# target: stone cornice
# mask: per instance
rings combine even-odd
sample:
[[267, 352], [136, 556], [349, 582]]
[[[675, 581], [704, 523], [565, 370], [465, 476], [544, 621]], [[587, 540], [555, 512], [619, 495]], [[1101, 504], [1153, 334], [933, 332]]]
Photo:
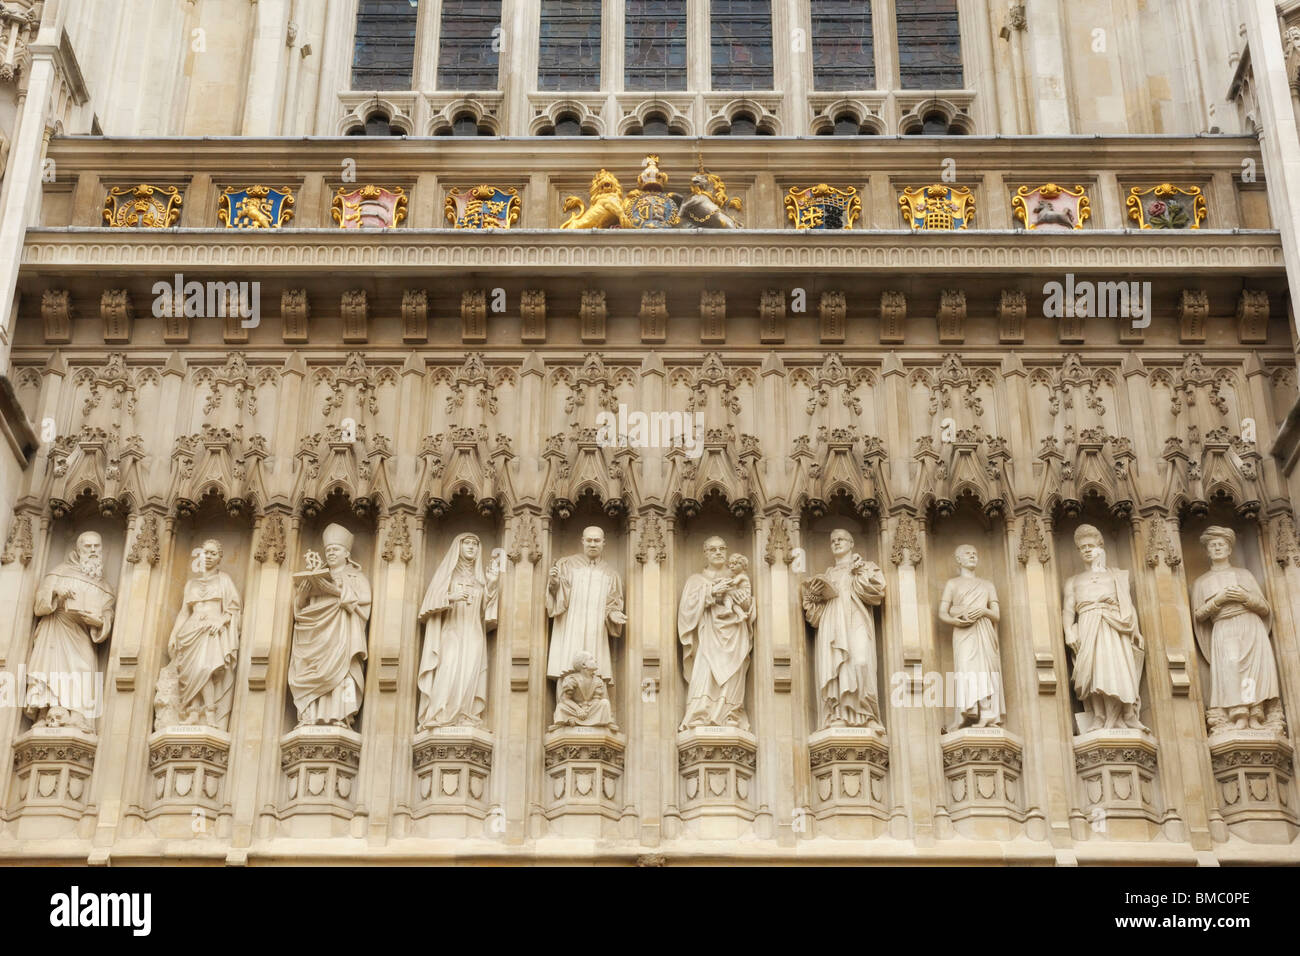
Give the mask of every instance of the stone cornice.
[[25, 276], [131, 270], [193, 273], [236, 270], [243, 276], [277, 275], [307, 269], [350, 275], [427, 275], [431, 269], [457, 273], [467, 270], [527, 271], [530, 275], [588, 270], [754, 271], [893, 274], [903, 269], [913, 273], [996, 272], [1055, 274], [1103, 269], [1139, 273], [1260, 275], [1284, 270], [1281, 237], [1275, 231], [1213, 231], [1149, 232], [1092, 230], [1050, 238], [1011, 231], [916, 233], [893, 231], [796, 234], [789, 230], [728, 232], [677, 232], [513, 230], [508, 233], [402, 229], [386, 232], [314, 229], [235, 233], [227, 230], [172, 229], [143, 232], [70, 227], [28, 229], [20, 270]]

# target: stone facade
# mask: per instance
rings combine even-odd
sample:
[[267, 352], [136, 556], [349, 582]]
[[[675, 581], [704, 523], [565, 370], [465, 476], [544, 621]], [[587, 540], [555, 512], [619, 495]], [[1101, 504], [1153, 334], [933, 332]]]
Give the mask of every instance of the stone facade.
[[[436, 88], [437, 3], [420, 5], [414, 86], [377, 99], [404, 139], [340, 135], [368, 119], [377, 94], [347, 89], [354, 6], [194, 0], [141, 29], [199, 38], [226, 60], [160, 42], [163, 54], [114, 71], [100, 35], [125, 46], [135, 22], [65, 0], [14, 21], [25, 48], [0, 120], [11, 144], [0, 201], [0, 275], [5, 281], [0, 587], [0, 858], [34, 861], [743, 861], [1280, 863], [1297, 860], [1296, 722], [1300, 698], [1300, 551], [1295, 532], [1297, 198], [1288, 60], [1299, 48], [1269, 2], [1145, 4], [1132, 25], [1106, 5], [958, 3], [966, 88], [933, 99], [960, 137], [810, 137], [845, 112], [889, 135], [928, 113], [921, 98], [887, 82], [868, 96], [818, 93], [806, 54], [775, 44], [774, 92], [742, 96], [709, 89], [707, 43], [690, 40], [687, 91], [665, 95], [676, 138], [627, 136], [647, 105], [615, 83], [585, 99], [540, 93], [509, 77], [536, 74], [536, 3], [507, 4], [500, 90], [472, 98]], [[1214, 568], [1201, 539], [1213, 526], [1260, 589], [1278, 690], [1264, 726], [1210, 727], [1212, 661], [1198, 649], [1194, 582]], [[676, 612], [705, 544], [718, 536], [739, 556], [754, 603], [741, 699], [748, 724], [681, 726], [689, 688]], [[1095, 526], [1110, 570], [1125, 572], [1143, 647], [1134, 727], [1082, 727], [1065, 582], [1088, 571], [1074, 533]], [[611, 629], [607, 716], [560, 726], [548, 662], [552, 566], [582, 551], [586, 527], [600, 527], [626, 621]], [[836, 529], [885, 581], [871, 617], [880, 727], [825, 724], [808, 582], [833, 564]], [[68, 617], [96, 660], [89, 728], [47, 724], [24, 708], [33, 651], [60, 612], [49, 581], [79, 572], [85, 531], [97, 532], [117, 620], [100, 643], [90, 617]], [[461, 724], [420, 726], [422, 659], [446, 666], [451, 650], [424, 655], [435, 572], [469, 533], [492, 588], [475, 626], [486, 642], [482, 707]], [[370, 598], [341, 601], [365, 635], [357, 695], [317, 721], [290, 689], [295, 657], [315, 626], [303, 582], [327, 605], [341, 541]], [[997, 594], [998, 720], [955, 726], [953, 629], [937, 613], [963, 543]], [[601, 139], [540, 138], [538, 125], [577, 103]], [[432, 136], [471, 101], [478, 120], [512, 139]], [[709, 137], [740, 108], [758, 113], [771, 138]], [[1157, 57], [1134, 56], [1148, 27], [1183, 39]], [[620, 32], [605, 24], [605, 75], [622, 76]], [[221, 671], [190, 644], [235, 638]], [[777, 36], [810, 8], [775, 3]], [[678, 228], [693, 202], [712, 228]]]

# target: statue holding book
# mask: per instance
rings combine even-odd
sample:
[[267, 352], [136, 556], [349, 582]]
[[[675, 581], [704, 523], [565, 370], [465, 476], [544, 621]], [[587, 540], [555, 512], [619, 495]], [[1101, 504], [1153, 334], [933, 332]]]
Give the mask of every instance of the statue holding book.
[[818, 727], [859, 727], [883, 733], [878, 696], [876, 635], [872, 607], [882, 604], [886, 582], [880, 568], [853, 551], [854, 540], [848, 530], [838, 529], [831, 533], [830, 548], [836, 562], [824, 572], [805, 581], [802, 586], [802, 606], [806, 619], [816, 629], [815, 670], [819, 707]]
[[305, 554], [306, 569], [295, 574], [294, 630], [289, 670], [289, 683], [298, 717], [298, 726], [318, 724], [350, 728], [361, 705], [367, 649], [366, 632], [371, 606], [371, 588], [359, 564], [350, 557], [353, 535], [338, 524], [330, 524], [324, 531], [325, 559], [312, 550]]

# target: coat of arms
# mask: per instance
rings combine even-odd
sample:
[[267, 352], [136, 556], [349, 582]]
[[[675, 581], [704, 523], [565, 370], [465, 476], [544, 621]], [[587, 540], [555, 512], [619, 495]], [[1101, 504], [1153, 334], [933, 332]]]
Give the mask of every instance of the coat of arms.
[[975, 211], [975, 200], [970, 188], [936, 184], [925, 187], [909, 187], [902, 190], [899, 203], [904, 219], [914, 231], [955, 230], [967, 229], [973, 219]]
[[292, 219], [294, 199], [291, 190], [256, 185], [244, 188], [229, 186], [225, 187], [219, 197], [218, 220], [228, 228], [247, 229], [278, 228]]
[[1129, 212], [1129, 218], [1137, 223], [1139, 229], [1199, 229], [1201, 222], [1207, 217], [1206, 199], [1198, 186], [1180, 187], [1167, 183], [1151, 187], [1132, 187], [1126, 202]]
[[445, 205], [445, 218], [451, 227], [457, 229], [508, 229], [519, 220], [521, 202], [515, 187], [504, 188], [483, 184], [471, 188], [463, 193], [454, 187], [449, 189]]
[[180, 217], [183, 199], [176, 186], [163, 187], [146, 184], [140, 184], [133, 187], [113, 187], [109, 191], [104, 204], [103, 217], [109, 228], [162, 228], [174, 226]]
[[725, 183], [719, 176], [707, 172], [701, 167], [691, 178], [691, 192], [689, 196], [666, 191], [668, 176], [659, 169], [659, 156], [650, 154], [644, 159], [636, 188], [624, 196], [618, 179], [605, 169], [600, 170], [591, 182], [589, 205], [576, 195], [565, 199], [564, 210], [572, 213], [560, 227], [568, 229], [610, 228], [706, 228], [739, 229], [742, 224], [727, 210], [741, 210], [741, 199], [727, 196]]
[[1020, 186], [1012, 200], [1013, 211], [1016, 219], [1025, 225], [1027, 230], [1050, 231], [1070, 231], [1083, 228], [1083, 223], [1089, 219], [1091, 212], [1089, 202], [1083, 186], [1066, 188], [1053, 183], [1048, 183], [1030, 190], [1028, 186]]
[[350, 190], [340, 186], [333, 197], [331, 213], [335, 222], [344, 229], [396, 227], [406, 217], [407, 196], [401, 187], [389, 189], [373, 185], [366, 185]]
[[852, 229], [854, 223], [861, 215], [861, 199], [855, 187], [841, 189], [822, 183], [805, 188], [791, 187], [784, 200], [787, 216], [798, 230]]

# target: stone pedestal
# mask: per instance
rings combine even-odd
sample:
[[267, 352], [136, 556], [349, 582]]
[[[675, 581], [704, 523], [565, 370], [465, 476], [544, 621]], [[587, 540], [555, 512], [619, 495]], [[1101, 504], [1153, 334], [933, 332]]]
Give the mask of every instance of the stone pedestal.
[[678, 764], [680, 779], [681, 816], [692, 836], [699, 839], [732, 839], [750, 831], [755, 815], [752, 794], [756, 769], [757, 743], [753, 733], [729, 727], [698, 727], [677, 733]]
[[809, 738], [810, 764], [813, 781], [812, 796], [818, 834], [847, 839], [870, 839], [881, 835], [888, 826], [888, 780], [889, 754], [886, 739], [880, 732], [858, 727], [833, 727], [814, 732]]
[[222, 787], [229, 763], [230, 735], [213, 727], [193, 726], [169, 726], [158, 730], [149, 737], [149, 770], [152, 778], [151, 803], [148, 818], [153, 821], [159, 835], [166, 837], [183, 837], [210, 832], [223, 803]]
[[1208, 742], [1222, 816], [1231, 833], [1250, 842], [1265, 843], [1289, 843], [1296, 837], [1298, 824], [1293, 789], [1293, 750], [1288, 741], [1270, 730], [1231, 730], [1211, 735]]
[[546, 799], [546, 816], [556, 836], [597, 838], [614, 835], [622, 812], [621, 782], [624, 770], [625, 739], [603, 727], [562, 727], [547, 733], [544, 739], [544, 756]]
[[[430, 837], [467, 837], [484, 835], [485, 819], [489, 825], [488, 782], [494, 750], [494, 735], [480, 728], [451, 726], [435, 728], [418, 733], [413, 740], [413, 765], [415, 775], [412, 814], [417, 834]], [[499, 822], [504, 823], [504, 814], [499, 814]]]
[[18, 839], [72, 837], [87, 807], [87, 797], [98, 741], [96, 736], [65, 727], [42, 727], [31, 729], [17, 738], [14, 745], [14, 762], [9, 803], [11, 813], [18, 816], [12, 828]]
[[355, 731], [329, 726], [303, 726], [295, 729], [281, 738], [281, 761], [283, 797], [279, 810], [281, 819], [293, 817], [292, 836], [330, 836], [347, 834], [355, 808], [355, 784], [360, 761], [362, 737]]
[[1082, 789], [1085, 818], [1076, 839], [1151, 840], [1159, 831], [1155, 785], [1157, 754], [1155, 741], [1148, 732], [1132, 729], [1103, 729], [1076, 736], [1073, 742], [1076, 770]]
[[1021, 783], [1023, 743], [1020, 739], [1001, 728], [966, 728], [943, 735], [940, 740], [944, 773], [946, 779], [949, 816], [958, 832], [973, 839], [1007, 840], [1017, 835], [1024, 820]]

